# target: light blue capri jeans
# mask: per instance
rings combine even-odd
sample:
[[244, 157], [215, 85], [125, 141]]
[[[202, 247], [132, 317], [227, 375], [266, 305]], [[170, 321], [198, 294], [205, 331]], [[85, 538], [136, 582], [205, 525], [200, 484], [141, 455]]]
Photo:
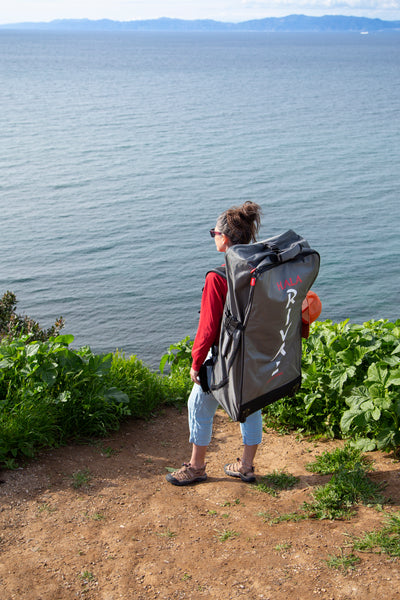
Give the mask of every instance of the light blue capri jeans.
[[[199, 446], [208, 446], [211, 440], [214, 415], [218, 407], [218, 403], [211, 394], [203, 391], [200, 385], [194, 384], [193, 388], [188, 400], [188, 416], [190, 433], [190, 437], [189, 441]], [[240, 423], [243, 444], [248, 445], [257, 445], [261, 443], [262, 439], [262, 418], [261, 409], [248, 417], [244, 423]]]

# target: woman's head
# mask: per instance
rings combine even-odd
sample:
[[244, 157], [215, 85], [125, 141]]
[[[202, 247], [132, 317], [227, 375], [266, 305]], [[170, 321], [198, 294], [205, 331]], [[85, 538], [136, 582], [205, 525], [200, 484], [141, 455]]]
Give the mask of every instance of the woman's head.
[[224, 252], [229, 246], [239, 244], [247, 244], [256, 240], [256, 235], [258, 232], [260, 224], [261, 208], [258, 204], [247, 200], [244, 204], [238, 207], [233, 207], [223, 212], [217, 219], [215, 230], [216, 233], [215, 238], [217, 249]]

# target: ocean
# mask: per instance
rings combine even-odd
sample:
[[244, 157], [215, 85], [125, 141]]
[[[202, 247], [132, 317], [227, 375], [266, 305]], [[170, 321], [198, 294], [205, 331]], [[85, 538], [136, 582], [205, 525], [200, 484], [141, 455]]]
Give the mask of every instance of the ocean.
[[74, 347], [89, 345], [95, 352], [122, 351], [155, 368], [169, 345], [195, 333], [205, 272], [223, 261], [208, 233], [223, 210], [246, 200], [257, 201], [264, 209], [260, 240], [292, 228], [305, 237], [321, 254], [321, 269], [314, 288], [324, 304], [321, 319], [359, 323], [371, 319], [399, 319], [400, 33], [344, 34], [251, 33], [25, 32], [4, 30], [0, 31], [1, 123], [0, 174], [0, 296], [8, 289], [18, 296], [17, 312], [31, 316], [48, 328], [60, 314], [67, 320], [64, 332], [75, 335]]

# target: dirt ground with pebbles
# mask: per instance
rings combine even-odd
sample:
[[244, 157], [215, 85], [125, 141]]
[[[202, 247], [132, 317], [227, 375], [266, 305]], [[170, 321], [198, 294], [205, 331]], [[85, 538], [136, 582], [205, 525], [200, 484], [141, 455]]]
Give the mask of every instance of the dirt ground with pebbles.
[[238, 424], [231, 422], [222, 410], [216, 413], [213, 442], [209, 450], [206, 482], [188, 487], [174, 487], [165, 480], [168, 467], [177, 467], [190, 456], [186, 410], [169, 408], [150, 422], [130, 421], [108, 438], [91, 445], [75, 445], [47, 451], [20, 470], [2, 472], [0, 490], [0, 600], [71, 600], [77, 598], [92, 600], [212, 599], [217, 600], [285, 600], [293, 598], [301, 600], [400, 599], [400, 561], [386, 555], [359, 553], [360, 563], [348, 572], [328, 566], [329, 556], [350, 552], [348, 535], [360, 535], [382, 525], [385, 514], [400, 511], [400, 465], [392, 456], [377, 452], [371, 454], [375, 469], [371, 476], [375, 481], [386, 482], [385, 496], [392, 499], [382, 513], [371, 507], [360, 507], [350, 520], [330, 521], [307, 520], [270, 525], [265, 518], [286, 514], [300, 509], [303, 502], [311, 500], [313, 489], [330, 479], [306, 471], [306, 465], [325, 450], [332, 450], [342, 442], [315, 442], [267, 430], [255, 462], [258, 477], [283, 469], [300, 478], [296, 485], [274, 497], [238, 480], [224, 475], [223, 466], [241, 454], [241, 443]]

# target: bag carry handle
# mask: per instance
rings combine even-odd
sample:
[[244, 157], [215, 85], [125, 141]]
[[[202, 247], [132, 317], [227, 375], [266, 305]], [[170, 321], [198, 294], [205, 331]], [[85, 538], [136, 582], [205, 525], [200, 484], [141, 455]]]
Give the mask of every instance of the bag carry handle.
[[276, 262], [281, 263], [287, 262], [295, 258], [299, 254], [304, 250], [303, 246], [302, 241], [297, 241], [288, 248], [281, 249], [277, 244], [273, 243], [265, 243], [265, 248], [269, 250], [274, 253], [274, 259], [271, 260], [276, 259]]

